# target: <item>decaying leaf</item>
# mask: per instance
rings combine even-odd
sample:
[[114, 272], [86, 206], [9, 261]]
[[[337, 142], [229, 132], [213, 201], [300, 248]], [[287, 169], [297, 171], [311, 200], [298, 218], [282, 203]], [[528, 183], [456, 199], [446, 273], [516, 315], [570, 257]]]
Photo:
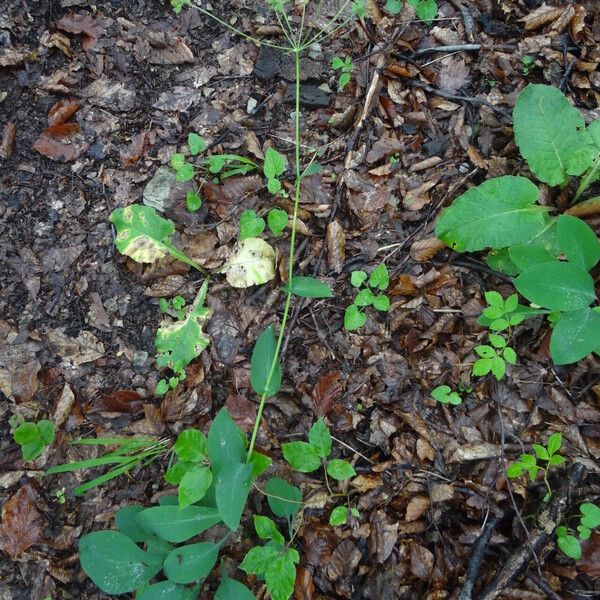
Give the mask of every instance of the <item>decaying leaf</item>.
[[168, 367], [176, 373], [182, 373], [187, 365], [198, 356], [208, 345], [210, 340], [205, 336], [202, 327], [211, 314], [211, 310], [204, 306], [209, 280], [205, 280], [191, 308], [184, 319], [177, 321], [163, 321], [157, 332], [155, 343], [157, 354], [157, 364], [159, 368]]
[[38, 495], [30, 485], [25, 485], [18, 490], [4, 505], [2, 509], [2, 522], [0, 526], [0, 547], [14, 560], [24, 551], [38, 542], [43, 535], [39, 523], [40, 514], [35, 505]]
[[275, 277], [275, 251], [268, 243], [259, 238], [247, 238], [236, 243], [227, 261], [219, 271], [225, 274], [230, 285], [237, 288], [245, 288], [255, 285], [264, 284]]

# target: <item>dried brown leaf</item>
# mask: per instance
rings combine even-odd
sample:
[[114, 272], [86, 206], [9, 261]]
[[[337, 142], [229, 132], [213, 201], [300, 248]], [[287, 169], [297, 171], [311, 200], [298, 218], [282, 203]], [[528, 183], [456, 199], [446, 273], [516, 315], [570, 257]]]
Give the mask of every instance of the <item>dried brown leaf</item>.
[[427, 512], [431, 504], [430, 499], [426, 496], [414, 496], [409, 502], [406, 508], [405, 521], [410, 522], [415, 521], [420, 518], [423, 514]]
[[344, 229], [337, 220], [334, 220], [329, 223], [327, 227], [327, 236], [326, 240], [327, 250], [327, 263], [329, 268], [339, 274], [345, 259], [345, 236]]
[[90, 50], [95, 46], [97, 39], [106, 33], [106, 27], [103, 19], [99, 18], [97, 19], [86, 13], [71, 13], [61, 18], [56, 24], [57, 28], [68, 33], [81, 34], [85, 37], [81, 45], [85, 51]]
[[470, 82], [471, 76], [471, 72], [463, 59], [449, 59], [441, 68], [438, 77], [438, 87], [446, 91], [455, 92], [459, 90]]
[[424, 262], [429, 260], [436, 254], [446, 246], [443, 242], [435, 237], [431, 237], [415, 241], [410, 248], [410, 254], [413, 259], [418, 262]]
[[571, 21], [570, 26], [571, 38], [578, 44], [582, 41], [583, 37], [583, 33], [585, 26], [585, 19], [587, 12], [585, 8], [579, 4], [574, 5], [574, 15]]
[[39, 524], [40, 514], [35, 505], [35, 500], [39, 497], [37, 492], [28, 484], [20, 488], [4, 505], [2, 509], [2, 522], [0, 526], [0, 544], [3, 550], [14, 560], [25, 550], [39, 542], [42, 537], [42, 530]]
[[559, 7], [549, 6], [543, 3], [540, 7], [534, 10], [526, 16], [520, 19], [519, 20], [525, 23], [525, 29], [529, 31], [538, 29], [546, 24], [554, 21], [564, 13], [565, 7]]
[[369, 545], [371, 553], [375, 554], [376, 560], [380, 563], [384, 563], [390, 555], [395, 545], [398, 538], [398, 532], [399, 522], [391, 523], [383, 510], [376, 510], [371, 513], [370, 524], [371, 522], [371, 533], [369, 537]]
[[313, 597], [315, 589], [312, 573], [310, 569], [302, 566], [297, 568], [297, 574], [294, 589], [294, 600], [313, 600]]
[[325, 416], [331, 409], [336, 400], [341, 396], [343, 389], [340, 379], [340, 371], [331, 371], [320, 378], [312, 391], [311, 397], [315, 408], [315, 414], [319, 417]]
[[138, 393], [132, 390], [117, 390], [111, 393], [102, 395], [101, 400], [103, 407], [107, 410], [111, 412], [138, 414], [143, 411], [143, 399]]
[[581, 571], [593, 579], [600, 579], [600, 533], [595, 531], [594, 531], [589, 539], [582, 542], [582, 554], [581, 559], [577, 561], [577, 565]]
[[246, 397], [239, 394], [230, 394], [227, 398], [225, 404], [232, 418], [238, 426], [244, 431], [248, 432], [252, 430], [256, 415], [256, 406], [249, 400]]
[[2, 134], [2, 138], [0, 142], [0, 158], [6, 159], [10, 159], [12, 157], [14, 149], [14, 144], [16, 133], [16, 126], [14, 122], [8, 121], [4, 126]]
[[79, 109], [80, 105], [78, 99], [61, 99], [50, 108], [48, 115], [48, 121], [49, 127], [66, 123]]
[[428, 581], [433, 571], [434, 563], [434, 555], [426, 548], [416, 542], [410, 542], [410, 567], [412, 574], [424, 581]]

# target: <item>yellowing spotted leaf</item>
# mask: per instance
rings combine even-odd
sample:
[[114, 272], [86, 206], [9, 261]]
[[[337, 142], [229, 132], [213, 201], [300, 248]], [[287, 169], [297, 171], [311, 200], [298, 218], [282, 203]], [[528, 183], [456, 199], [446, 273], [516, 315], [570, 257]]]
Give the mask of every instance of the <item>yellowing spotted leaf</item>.
[[149, 206], [139, 205], [132, 205], [127, 207], [114, 210], [110, 218], [115, 227], [117, 233], [115, 243], [119, 252], [141, 263], [151, 263], [167, 255], [171, 246], [171, 236], [175, 230], [173, 222], [158, 215], [155, 209]]
[[264, 284], [275, 277], [275, 251], [268, 243], [259, 238], [247, 238], [236, 243], [225, 265], [221, 268], [221, 272], [225, 274], [229, 284], [237, 288], [245, 288], [255, 285]]

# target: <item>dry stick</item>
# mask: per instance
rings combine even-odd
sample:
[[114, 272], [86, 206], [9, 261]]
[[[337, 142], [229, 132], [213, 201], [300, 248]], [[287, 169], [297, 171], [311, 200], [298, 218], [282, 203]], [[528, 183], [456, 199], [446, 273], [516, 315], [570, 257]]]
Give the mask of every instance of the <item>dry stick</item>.
[[499, 597], [508, 586], [526, 569], [530, 559], [531, 551], [536, 552], [542, 549], [554, 536], [554, 526], [550, 527], [548, 532], [548, 524], [554, 525], [562, 520], [569, 506], [572, 491], [577, 489], [580, 485], [586, 468], [580, 463], [574, 463], [567, 472], [566, 477], [562, 480], [562, 484], [551, 500], [547, 509], [543, 511], [538, 519], [538, 526], [531, 535], [531, 549], [524, 545], [514, 553], [505, 561], [504, 565], [487, 587], [483, 591], [477, 600], [494, 600]]
[[528, 579], [529, 579], [552, 600], [564, 600], [561, 596], [554, 591], [546, 581], [540, 579], [533, 573], [529, 570], [527, 570], [526, 575]]
[[479, 573], [486, 549], [498, 521], [498, 517], [492, 517], [487, 522], [481, 534], [474, 545], [473, 552], [468, 568], [466, 580], [457, 599], [459, 600], [472, 600], [472, 592]]

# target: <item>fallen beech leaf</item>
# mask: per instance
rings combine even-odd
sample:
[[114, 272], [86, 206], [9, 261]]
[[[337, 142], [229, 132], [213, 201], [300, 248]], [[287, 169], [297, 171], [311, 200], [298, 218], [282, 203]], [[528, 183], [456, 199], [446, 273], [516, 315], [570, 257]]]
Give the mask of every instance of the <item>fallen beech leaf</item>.
[[20, 488], [4, 505], [2, 509], [2, 522], [0, 526], [0, 544], [3, 550], [14, 560], [24, 551], [39, 541], [42, 535], [42, 531], [38, 523], [40, 515], [34, 502], [39, 496], [29, 484]]
[[247, 432], [251, 431], [256, 417], [256, 408], [254, 404], [244, 396], [237, 394], [230, 394], [227, 398], [225, 404], [232, 418], [238, 427]]
[[354, 543], [350, 540], [343, 540], [333, 552], [327, 565], [326, 570], [328, 577], [334, 581], [342, 577], [351, 577], [363, 556]]
[[375, 554], [377, 561], [382, 564], [385, 562], [392, 552], [398, 538], [398, 534], [399, 522], [390, 523], [386, 513], [382, 510], [378, 510], [371, 513], [371, 533], [369, 537], [369, 545], [371, 552]]
[[484, 442], [479, 444], [466, 444], [459, 447], [453, 452], [452, 456], [448, 459], [448, 463], [461, 463], [475, 460], [479, 460], [493, 458], [500, 456], [501, 452], [500, 446], [490, 443]]
[[101, 397], [102, 403], [106, 410], [114, 412], [137, 414], [141, 413], [143, 410], [143, 399], [137, 392], [130, 390], [118, 390], [111, 393], [102, 395]]
[[341, 396], [343, 389], [340, 380], [340, 371], [332, 371], [322, 376], [318, 381], [312, 391], [311, 397], [315, 407], [315, 414], [319, 417], [325, 416], [330, 410], [336, 400]]
[[546, 24], [554, 21], [561, 16], [565, 9], [565, 7], [559, 7], [549, 6], [544, 3], [538, 8], [519, 20], [525, 23], [525, 28], [527, 31], [538, 29]]
[[78, 101], [75, 99], [62, 99], [55, 103], [50, 109], [48, 115], [48, 122], [49, 126], [53, 126], [65, 123], [78, 111], [80, 106]]
[[410, 249], [410, 254], [413, 259], [419, 262], [429, 261], [435, 254], [447, 246], [442, 241], [434, 237], [430, 237], [422, 240], [419, 240], [413, 243]]
[[77, 159], [80, 154], [80, 152], [74, 144], [66, 144], [43, 132], [33, 145], [33, 149], [50, 159], [60, 162], [71, 162]]
[[10, 159], [12, 157], [14, 148], [14, 142], [16, 134], [16, 126], [14, 122], [8, 121], [3, 128], [2, 139], [0, 143], [0, 158], [6, 159]]
[[410, 522], [415, 521], [421, 517], [430, 507], [431, 503], [428, 497], [424, 496], [414, 496], [409, 502], [406, 509], [405, 521]]
[[315, 588], [312, 573], [310, 569], [302, 566], [297, 568], [297, 575], [294, 588], [294, 600], [312, 600], [313, 598]]
[[434, 563], [434, 556], [428, 549], [415, 542], [410, 542], [410, 567], [412, 574], [424, 581], [428, 581], [433, 571]]
[[[264, 185], [262, 177], [257, 175], [249, 175], [251, 176], [233, 177], [227, 178], [221, 184], [216, 184], [211, 181], [204, 182], [201, 190], [203, 195], [209, 203], [214, 211], [222, 218], [228, 218], [231, 210], [231, 204], [241, 202], [245, 196], [256, 191]], [[197, 91], [193, 92], [197, 95]]]
[[94, 47], [98, 38], [104, 34], [106, 30], [104, 26], [103, 19], [96, 19], [85, 13], [71, 13], [61, 18], [56, 24], [57, 28], [63, 31], [76, 34], [83, 34], [84, 38], [82, 45], [83, 49], [87, 51]]
[[574, 9], [575, 13], [571, 21], [570, 26], [571, 35], [575, 43], [580, 43], [583, 38], [583, 31], [585, 27], [585, 18], [587, 13], [585, 8], [579, 4], [575, 4]]

